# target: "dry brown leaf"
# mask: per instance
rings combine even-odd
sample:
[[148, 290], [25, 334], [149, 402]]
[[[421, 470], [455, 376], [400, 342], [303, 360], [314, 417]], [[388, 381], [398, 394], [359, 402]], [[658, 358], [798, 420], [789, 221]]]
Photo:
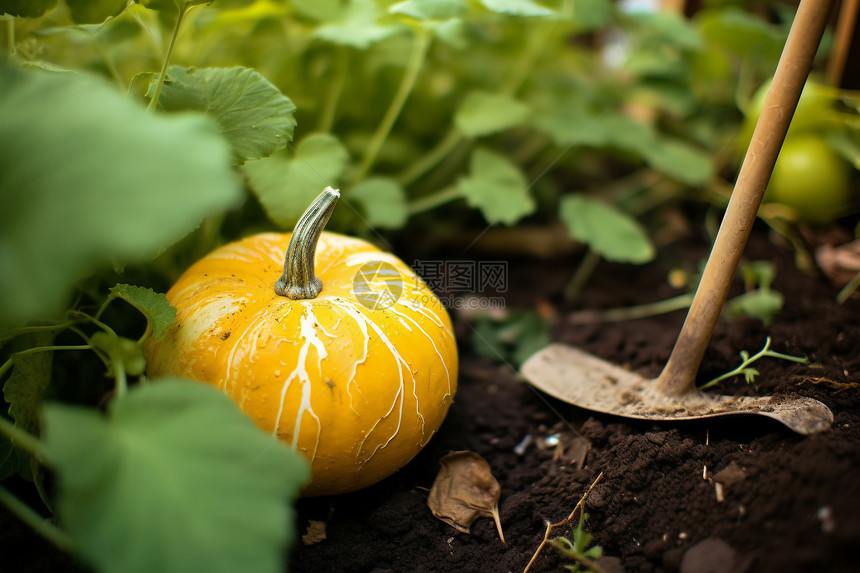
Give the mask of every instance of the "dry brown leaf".
[[312, 545], [320, 542], [326, 539], [326, 525], [324, 521], [310, 520], [308, 525], [306, 534], [302, 536], [303, 545]]
[[499, 484], [492, 474], [489, 464], [477, 453], [469, 451], [459, 451], [444, 456], [440, 461], [441, 468], [432, 486], [427, 503], [434, 516], [464, 533], [470, 533], [470, 525], [480, 517], [493, 518], [501, 541], [505, 543], [499, 517], [498, 504], [501, 491]]
[[823, 245], [817, 249], [815, 255], [817, 263], [824, 274], [837, 286], [845, 286], [860, 270], [860, 240], [856, 240], [839, 246]]
[[586, 457], [590, 449], [591, 444], [587, 439], [580, 435], [569, 432], [563, 432], [558, 435], [559, 440], [553, 457], [553, 461], [561, 461], [565, 460], [571, 464], [576, 464], [577, 469], [581, 469], [584, 465]]

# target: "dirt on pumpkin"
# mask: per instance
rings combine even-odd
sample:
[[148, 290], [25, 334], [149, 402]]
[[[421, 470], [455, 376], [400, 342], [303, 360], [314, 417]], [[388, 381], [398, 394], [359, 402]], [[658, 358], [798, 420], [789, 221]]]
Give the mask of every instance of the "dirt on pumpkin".
[[[810, 357], [811, 366], [766, 358], [755, 365], [761, 373], [754, 386], [737, 379], [722, 383], [718, 391], [731, 394], [761, 395], [794, 393], [819, 399], [831, 408], [836, 418], [831, 430], [809, 437], [797, 436], [772, 419], [744, 416], [693, 422], [652, 423], [593, 414], [539, 394], [521, 381], [511, 367], [474, 356], [470, 346], [471, 327], [460, 320], [457, 325], [461, 348], [460, 390], [441, 430], [421, 453], [397, 474], [363, 491], [336, 497], [301, 500], [298, 504], [298, 537], [290, 557], [290, 572], [522, 572], [541, 541], [548, 522], [562, 521], [601, 471], [605, 474], [586, 502], [586, 529], [603, 549], [606, 571], [758, 572], [857, 571], [860, 548], [860, 294], [840, 306], [834, 301], [838, 290], [823, 277], [798, 272], [790, 249], [775, 245], [759, 227], [746, 250], [746, 258], [774, 260], [778, 269], [773, 287], [786, 297], [782, 312], [768, 327], [753, 318], [719, 323], [698, 376], [702, 382], [737, 366], [740, 350], [758, 351], [770, 335], [775, 351]], [[509, 308], [534, 308], [537, 300], [550, 304], [558, 315], [553, 337], [650, 376], [658, 374], [671, 349], [685, 315], [682, 311], [642, 320], [574, 327], [563, 323], [567, 312], [583, 308], [604, 308], [649, 302], [679, 294], [666, 285], [667, 272], [677, 264], [693, 268], [707, 252], [703, 242], [664, 249], [658, 261], [642, 267], [601, 264], [576, 305], [564, 305], [559, 295], [577, 261], [510, 263]], [[506, 543], [502, 545], [492, 519], [478, 519], [471, 527], [471, 534], [462, 533], [431, 515], [426, 501], [442, 457], [455, 450], [472, 450], [487, 459], [501, 487], [499, 510]], [[0, 509], [4, 571], [78, 571], [76, 564]], [[574, 447], [562, 452], [544, 440], [553, 435], [584, 438], [590, 443], [584, 460]], [[565, 562], [548, 546], [534, 564], [532, 572], [563, 571]]]

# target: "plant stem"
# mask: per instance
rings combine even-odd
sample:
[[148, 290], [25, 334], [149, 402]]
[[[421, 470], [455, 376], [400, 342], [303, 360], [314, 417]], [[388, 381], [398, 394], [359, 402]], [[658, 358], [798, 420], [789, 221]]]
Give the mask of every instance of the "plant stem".
[[156, 108], [166, 77], [166, 73], [173, 51], [184, 17], [194, 6], [186, 2], [179, 10], [175, 26], [166, 52], [153, 96], [147, 108], [150, 112]]
[[0, 416], [0, 434], [6, 435], [14, 445], [23, 450], [35, 458], [40, 459], [42, 455], [43, 444], [39, 439], [30, 433], [16, 425], [7, 418]]
[[3, 335], [3, 340], [9, 340], [23, 334], [42, 332], [61, 331], [74, 325], [74, 321], [66, 321], [56, 324], [51, 324], [19, 327], [8, 331]]
[[117, 296], [112, 292], [108, 294], [108, 295], [95, 314], [94, 313], [93, 319], [98, 321], [103, 313], [109, 305]]
[[42, 352], [61, 350], [88, 350], [92, 348], [89, 344], [85, 345], [71, 345], [43, 346], [30, 348], [17, 352], [4, 363], [0, 367], [0, 380], [5, 375], [14, 363], [14, 356]]
[[320, 114], [318, 127], [318, 131], [326, 133], [331, 132], [339, 103], [347, 77], [349, 58], [350, 53], [346, 47], [339, 47], [336, 54], [334, 75], [330, 83], [323, 108]]
[[318, 296], [322, 290], [322, 283], [314, 273], [314, 262], [316, 247], [321, 234], [332, 213], [340, 195], [339, 191], [327, 186], [324, 191], [317, 197], [303, 214], [294, 228], [285, 257], [284, 272], [274, 285], [275, 294], [295, 300], [311, 299]]
[[510, 96], [514, 95], [521, 87], [530, 73], [534, 70], [536, 61], [557, 23], [554, 21], [548, 26], [541, 21], [530, 27], [525, 48], [520, 54], [519, 58], [515, 61], [506, 80], [502, 85], [500, 93]]
[[858, 272], [851, 280], [838, 294], [836, 299], [838, 304], [842, 304], [847, 301], [850, 296], [855, 292], [860, 284], [860, 272]]
[[464, 137], [454, 126], [448, 132], [429, 152], [425, 154], [417, 161], [413, 163], [397, 177], [399, 183], [405, 187], [413, 183], [443, 160], [447, 156], [463, 141]]
[[353, 179], [353, 183], [359, 182], [367, 176], [374, 164], [382, 147], [401, 112], [404, 105], [413, 89], [427, 55], [431, 38], [430, 33], [422, 28], [416, 28], [411, 54], [402, 80], [384, 116], [366, 149], [361, 163]]
[[57, 527], [41, 516], [6, 489], [0, 486], [0, 501], [16, 516], [42, 536], [50, 541], [60, 549], [70, 553], [74, 551], [74, 544], [72, 539], [68, 534]]
[[593, 273], [597, 265], [601, 259], [600, 255], [589, 249], [579, 264], [564, 292], [565, 300], [570, 301], [575, 300], [581, 293], [585, 285]]
[[121, 356], [111, 356], [111, 363], [114, 370], [115, 386], [116, 398], [122, 398], [128, 393], [128, 386], [125, 365]]
[[408, 215], [414, 215], [431, 209], [462, 197], [461, 191], [455, 186], [450, 186], [434, 193], [423, 196], [410, 202], [407, 206]]
[[[442, 139], [426, 154], [401, 173], [398, 177], [399, 183], [405, 187], [413, 183], [436, 166], [456, 149], [466, 138], [453, 126]], [[519, 89], [533, 68], [536, 59], [540, 53], [545, 41], [547, 34], [542, 33], [544, 26], [532, 27], [527, 48], [518, 60], [500, 91], [502, 94], [512, 95]]]
[[100, 328], [109, 334], [116, 335], [116, 332], [109, 326], [101, 321], [97, 318], [80, 311], [71, 311], [70, 314], [77, 316], [87, 321], [92, 323]]
[[462, 172], [462, 166], [466, 157], [467, 157], [473, 148], [474, 140], [470, 139], [464, 137], [438, 165], [434, 167], [432, 171], [414, 187], [419, 190], [419, 198], [423, 194], [433, 193], [438, 189], [448, 186], [455, 175]]
[[522, 140], [521, 144], [514, 149], [511, 154], [511, 158], [513, 162], [519, 165], [525, 165], [533, 160], [548, 146], [550, 141], [548, 137], [541, 133], [530, 133]]
[[604, 322], [615, 322], [645, 318], [684, 309], [689, 307], [693, 298], [693, 293], [686, 293], [677, 296], [655, 302], [625, 307], [602, 310], [586, 310], [572, 313], [568, 318], [568, 323], [577, 325], [592, 324]]
[[117, 85], [118, 89], [121, 91], [126, 88], [115, 62], [108, 51], [100, 41], [94, 41], [93, 48], [102, 59], [110, 75]]
[[746, 359], [736, 368], [713, 379], [699, 387], [700, 390], [712, 387], [721, 381], [743, 373], [743, 371], [753, 363], [764, 357], [772, 357], [799, 363], [808, 364], [810, 360], [806, 357], [798, 357], [781, 353], [770, 351], [771, 338], [767, 337], [764, 348], [756, 354]]
[[542, 541], [522, 573], [527, 573], [534, 563], [540, 553], [549, 541], [549, 536], [552, 530], [556, 528], [565, 526], [570, 524], [576, 514], [581, 508], [592, 491], [604, 476], [602, 471], [594, 481], [570, 513], [567, 518], [557, 523], [547, 523], [547, 527]]

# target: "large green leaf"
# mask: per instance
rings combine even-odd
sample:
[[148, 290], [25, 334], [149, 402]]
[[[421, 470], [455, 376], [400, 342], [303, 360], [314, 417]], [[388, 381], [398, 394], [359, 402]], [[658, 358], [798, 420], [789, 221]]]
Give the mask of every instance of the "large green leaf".
[[340, 45], [344, 45], [363, 50], [375, 43], [388, 38], [402, 30], [402, 27], [381, 21], [385, 13], [373, 0], [350, 0], [349, 6], [342, 12], [340, 18], [317, 29], [314, 34], [315, 37], [328, 42]]
[[248, 178], [249, 186], [258, 198], [272, 221], [285, 229], [291, 229], [308, 206], [327, 184], [336, 186], [338, 179], [344, 171], [349, 159], [347, 150], [336, 137], [327, 133], [316, 133], [304, 138], [299, 142], [291, 156], [281, 153], [262, 160], [248, 162], [242, 168]]
[[212, 386], [178, 379], [163, 379], [135, 389], [111, 403], [106, 416], [96, 410], [57, 404], [48, 405], [44, 412], [45, 458], [59, 479], [57, 510], [80, 555], [102, 572], [133, 573], [180, 573], [283, 572], [286, 549], [295, 536], [290, 503], [308, 476], [308, 466], [301, 456], [262, 431], [232, 401]]
[[560, 205], [560, 217], [565, 224], [571, 237], [589, 246], [592, 250], [608, 260], [615, 262], [640, 264], [652, 260], [655, 255], [655, 248], [640, 224], [628, 215], [602, 202], [593, 200], [582, 195], [569, 195], [562, 198]]
[[164, 116], [150, 113], [101, 83], [78, 74], [13, 70], [0, 67], [0, 148], [0, 195], [3, 207], [0, 211], [0, 329], [63, 310], [73, 283], [112, 262], [141, 262], [187, 235], [206, 216], [223, 211], [241, 199], [241, 188], [231, 170], [230, 150], [214, 123], [200, 115]]
[[613, 16], [614, 4], [611, 0], [573, 0], [570, 5], [571, 15], [577, 26], [578, 31], [584, 31], [598, 29], [607, 25], [611, 20]]
[[759, 59], [766, 63], [771, 62], [776, 63], [786, 39], [787, 30], [771, 24], [743, 9], [730, 7], [725, 9], [704, 10], [695, 16], [701, 34], [707, 41], [743, 58]]
[[57, 0], [0, 0], [0, 14], [9, 14], [13, 16], [26, 17], [38, 17], [44, 14], [51, 9], [57, 4]]
[[578, 145], [599, 148], [611, 148], [629, 151], [640, 155], [649, 149], [654, 139], [653, 132], [646, 126], [611, 108], [594, 108], [582, 94], [572, 93], [561, 97], [553, 98], [539, 109], [535, 122], [537, 127], [549, 135], [560, 146]]
[[398, 229], [404, 226], [408, 218], [408, 213], [405, 195], [403, 189], [393, 180], [380, 177], [371, 177], [358, 184], [350, 190], [347, 199], [358, 203], [361, 207], [367, 222], [370, 226], [381, 229]]
[[[9, 414], [17, 426], [30, 433], [36, 435], [40, 433], [39, 414], [50, 383], [53, 352], [49, 351], [17, 353], [12, 355], [13, 370], [3, 386], [4, 399], [9, 405]], [[50, 345], [55, 335], [51, 332], [40, 332], [22, 335], [12, 343], [12, 350], [42, 347]]]
[[324, 21], [334, 20], [342, 13], [347, 0], [291, 0], [290, 4], [296, 11], [303, 15], [317, 20]]
[[[40, 435], [40, 413], [50, 384], [53, 355], [51, 351], [24, 353], [19, 352], [30, 348], [43, 347], [52, 344], [54, 333], [49, 331], [21, 334], [13, 339], [6, 348], [11, 355], [12, 371], [2, 386], [4, 399], [9, 404], [8, 413], [15, 425], [33, 435]], [[27, 479], [36, 479], [36, 464], [26, 452], [14, 446], [6, 435], [1, 435], [0, 440], [0, 480], [16, 473]]]
[[653, 144], [644, 150], [645, 159], [654, 169], [669, 176], [678, 181], [691, 185], [704, 185], [711, 181], [713, 170], [713, 162], [709, 154], [697, 147], [685, 142], [664, 137], [655, 139]]
[[241, 67], [196, 69], [171, 66], [158, 103], [161, 108], [168, 111], [203, 111], [215, 120], [230, 143], [239, 163], [269, 156], [274, 152], [285, 147], [292, 138], [296, 122], [294, 118], [295, 105], [272, 84], [255, 70]]
[[29, 463], [31, 458], [25, 452], [13, 445], [10, 439], [4, 433], [0, 437], [0, 480], [4, 480], [9, 477], [17, 474], [25, 478], [32, 477]]
[[701, 50], [704, 46], [698, 32], [688, 19], [674, 11], [663, 10], [654, 12], [643, 11], [629, 13], [626, 17], [634, 23], [635, 32], [639, 41], [645, 46], [654, 45], [681, 50]]
[[544, 16], [549, 16], [555, 14], [553, 11], [531, 0], [481, 0], [481, 3], [489, 10], [496, 13], [525, 17]]
[[459, 179], [458, 188], [471, 207], [480, 209], [487, 221], [492, 224], [501, 223], [511, 225], [535, 210], [536, 204], [529, 192], [527, 182], [521, 170], [507, 158], [495, 152], [482, 148], [478, 148], [472, 153], [469, 176]]
[[389, 12], [395, 14], [402, 14], [420, 20], [447, 20], [461, 16], [467, 10], [467, 6], [464, 0], [407, 0], [397, 3], [389, 8]]
[[614, 110], [599, 111], [590, 108], [586, 102], [574, 95], [558, 99], [541, 108], [535, 121], [537, 127], [549, 135], [560, 146], [585, 146], [601, 149], [618, 150], [631, 154], [645, 162], [654, 169], [684, 183], [692, 185], [702, 185], [710, 182], [713, 166], [711, 156], [705, 151], [689, 143], [660, 134], [648, 126]]
[[127, 0], [65, 0], [74, 21], [79, 24], [96, 23], [104, 22], [107, 18], [117, 16], [128, 4]]
[[152, 328], [155, 339], [160, 339], [166, 330], [175, 320], [177, 311], [164, 294], [155, 292], [151, 289], [127, 284], [118, 284], [110, 289], [111, 294], [116, 297], [121, 298], [139, 310], [147, 319]]
[[471, 92], [463, 100], [454, 117], [455, 125], [468, 137], [478, 137], [498, 132], [518, 125], [525, 121], [530, 111], [527, 105], [507, 95], [487, 92]]

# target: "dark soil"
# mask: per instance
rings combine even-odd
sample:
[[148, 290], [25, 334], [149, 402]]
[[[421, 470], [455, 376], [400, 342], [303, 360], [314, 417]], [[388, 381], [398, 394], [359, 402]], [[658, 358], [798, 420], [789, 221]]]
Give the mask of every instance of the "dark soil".
[[[460, 320], [457, 326], [462, 344], [459, 390], [446, 422], [425, 450], [397, 474], [368, 489], [344, 496], [303, 500], [298, 505], [300, 537], [312, 520], [325, 522], [326, 539], [309, 545], [298, 542], [291, 555], [291, 572], [522, 572], [540, 543], [548, 522], [564, 520], [599, 473], [605, 474], [588, 499], [586, 528], [610, 559], [603, 562], [606, 571], [716, 571], [734, 572], [857, 571], [860, 547], [860, 295], [840, 306], [834, 301], [838, 289], [821, 276], [810, 276], [797, 271], [791, 250], [776, 245], [759, 229], [746, 251], [747, 258], [775, 260], [778, 270], [774, 287], [786, 297], [783, 311], [768, 327], [753, 318], [719, 323], [700, 371], [701, 382], [737, 366], [739, 350], [758, 351], [770, 335], [774, 350], [812, 358], [810, 367], [768, 358], [757, 364], [761, 374], [753, 387], [740, 380], [724, 382], [719, 392], [768, 395], [794, 393], [819, 399], [831, 408], [836, 418], [831, 430], [810, 437], [797, 436], [775, 421], [748, 416], [679, 423], [641, 422], [594, 414], [543, 396], [521, 381], [510, 366], [475, 357], [469, 344], [472, 327]], [[670, 352], [685, 312], [620, 323], [572, 327], [563, 323], [567, 313], [578, 308], [606, 308], [659, 300], [679, 293], [666, 286], [667, 271], [679, 263], [693, 269], [706, 252], [703, 244], [663, 248], [660, 261], [641, 267], [601, 264], [577, 305], [563, 305], [559, 295], [576, 261], [511, 264], [510, 308], [535, 308], [535, 300], [556, 311], [553, 339], [572, 344], [650, 376], [657, 375]], [[475, 450], [488, 461], [501, 486], [500, 515], [507, 543], [501, 544], [491, 519], [478, 519], [466, 535], [433, 517], [425, 502], [441, 457], [453, 450]], [[0, 508], [3, 571], [72, 571], [75, 565]], [[582, 465], [542, 441], [556, 434], [585, 437], [591, 446]], [[550, 546], [538, 558], [532, 571], [562, 571], [565, 563]], [[530, 435], [532, 443], [519, 454], [514, 448]], [[717, 481], [722, 482], [723, 500], [717, 500]]]
[[[721, 393], [794, 394], [814, 397], [832, 408], [836, 419], [830, 431], [808, 437], [798, 436], [771, 419], [745, 416], [686, 423], [656, 423], [626, 420], [591, 413], [541, 395], [519, 380], [512, 367], [472, 356], [468, 345], [470, 326], [459, 324], [463, 344], [459, 393], [442, 428], [425, 450], [400, 473], [366, 490], [343, 496], [299, 502], [300, 535], [312, 519], [326, 522], [326, 540], [310, 545], [299, 543], [292, 553], [293, 572], [521, 572], [542, 540], [547, 523], [564, 520], [600, 471], [605, 474], [588, 499], [586, 528], [610, 559], [606, 570], [645, 571], [857, 571], [860, 550], [860, 299], [856, 296], [840, 307], [834, 300], [838, 290], [822, 276], [807, 276], [795, 268], [792, 251], [775, 246], [760, 232], [746, 249], [747, 258], [775, 260], [778, 270], [774, 287], [786, 297], [783, 312], [767, 327], [754, 318], [719, 323], [699, 373], [702, 382], [737, 366], [741, 349], [757, 352], [771, 335], [774, 350], [812, 358], [811, 367], [768, 358], [756, 364], [761, 373], [754, 387], [738, 380], [722, 384]], [[476, 521], [467, 535], [434, 518], [425, 503], [441, 457], [453, 450], [475, 450], [489, 462], [502, 489], [499, 508], [507, 544], [501, 544], [490, 518]], [[655, 318], [585, 327], [556, 326], [553, 337], [650, 376], [658, 374], [674, 343], [686, 313], [676, 312]], [[666, 274], [675, 263], [694, 267], [706, 253], [702, 246], [667, 253], [661, 261], [639, 268], [603, 264], [576, 307], [601, 308], [655, 301], [678, 293], [666, 287]], [[537, 299], [556, 303], [559, 319], [569, 310], [557, 298], [576, 260], [563, 264], [513, 265], [511, 306], [533, 307]], [[559, 431], [577, 434], [591, 442], [583, 467], [536, 443]], [[564, 560], [549, 546], [534, 564], [532, 571], [563, 571]], [[536, 441], [520, 455], [513, 449], [529, 435]], [[718, 502], [714, 475], [723, 481], [723, 500]]]

